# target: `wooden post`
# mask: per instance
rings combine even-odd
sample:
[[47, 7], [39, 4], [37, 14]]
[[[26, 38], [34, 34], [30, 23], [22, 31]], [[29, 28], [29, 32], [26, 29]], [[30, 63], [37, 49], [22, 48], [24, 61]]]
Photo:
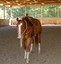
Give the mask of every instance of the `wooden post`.
[[5, 18], [5, 5], [3, 5], [4, 7], [4, 20]]
[[42, 23], [42, 6], [40, 7], [41, 11], [41, 25]]
[[25, 7], [25, 16], [26, 14], [26, 5]]
[[[58, 10], [57, 14], [57, 18], [59, 18], [59, 10], [57, 6], [56, 10]], [[57, 19], [57, 25], [59, 23]]]
[[59, 18], [59, 10], [57, 6], [58, 13], [57, 17]]
[[12, 18], [12, 6], [10, 6], [10, 15], [11, 13], [10, 18]]
[[10, 20], [9, 25], [11, 25], [12, 13], [12, 6], [10, 6]]

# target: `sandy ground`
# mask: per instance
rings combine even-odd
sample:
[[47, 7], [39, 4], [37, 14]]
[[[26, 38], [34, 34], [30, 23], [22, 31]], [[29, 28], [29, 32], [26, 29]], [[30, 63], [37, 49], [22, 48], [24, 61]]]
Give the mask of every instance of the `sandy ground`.
[[[38, 47], [34, 46], [33, 51], [33, 52], [30, 56], [30, 63], [28, 64], [61, 64], [61, 26], [56, 26], [52, 27], [52, 26], [47, 27], [49, 26], [44, 26], [43, 28], [42, 26], [42, 31], [41, 46], [41, 53], [39, 54], [38, 55], [37, 48]], [[25, 64], [25, 61], [23, 57], [24, 53], [23, 49], [20, 48], [19, 38], [18, 40], [17, 37], [17, 28], [14, 26], [7, 26], [5, 27], [1, 27], [0, 30], [0, 64]]]

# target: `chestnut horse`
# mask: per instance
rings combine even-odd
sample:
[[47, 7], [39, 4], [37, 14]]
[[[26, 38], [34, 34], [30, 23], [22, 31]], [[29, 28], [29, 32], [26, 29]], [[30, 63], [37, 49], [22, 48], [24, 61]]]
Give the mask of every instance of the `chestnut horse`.
[[[17, 18], [17, 21], [18, 21], [17, 26], [20, 23], [21, 24], [22, 23], [22, 28], [23, 28], [22, 33], [21, 33], [21, 39], [22, 39], [23, 50], [24, 49], [25, 53], [24, 57], [26, 60], [27, 63], [29, 63], [29, 55], [31, 50], [32, 51], [32, 47], [31, 46], [33, 45], [31, 43], [36, 43], [38, 45], [38, 50], [40, 54], [41, 32], [42, 31], [41, 24], [39, 20], [31, 17], [30, 18], [33, 24], [33, 27], [26, 21], [24, 19], [20, 20]], [[34, 28], [33, 28], [34, 27]]]

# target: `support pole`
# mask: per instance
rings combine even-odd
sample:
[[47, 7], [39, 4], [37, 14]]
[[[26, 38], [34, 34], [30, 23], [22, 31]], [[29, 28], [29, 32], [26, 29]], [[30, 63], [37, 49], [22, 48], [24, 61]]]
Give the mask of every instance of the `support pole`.
[[42, 6], [40, 7], [41, 13], [41, 25], [42, 23]]
[[5, 5], [3, 5], [4, 7], [4, 20], [5, 18]]
[[11, 25], [12, 15], [12, 6], [10, 6], [10, 20], [9, 25]]
[[26, 14], [26, 5], [25, 7], [25, 16]]

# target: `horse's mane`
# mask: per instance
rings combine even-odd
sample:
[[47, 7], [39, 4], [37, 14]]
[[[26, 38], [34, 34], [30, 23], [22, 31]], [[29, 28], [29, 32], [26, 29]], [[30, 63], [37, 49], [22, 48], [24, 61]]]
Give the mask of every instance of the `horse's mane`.
[[40, 22], [38, 19], [33, 17], [29, 16], [30, 20], [29, 20], [25, 17], [22, 18], [22, 20], [26, 19], [28, 23], [32, 26], [34, 25], [38, 25]]
[[31, 19], [33, 17], [23, 17], [22, 20], [26, 22], [32, 26], [33, 26], [33, 23]]

